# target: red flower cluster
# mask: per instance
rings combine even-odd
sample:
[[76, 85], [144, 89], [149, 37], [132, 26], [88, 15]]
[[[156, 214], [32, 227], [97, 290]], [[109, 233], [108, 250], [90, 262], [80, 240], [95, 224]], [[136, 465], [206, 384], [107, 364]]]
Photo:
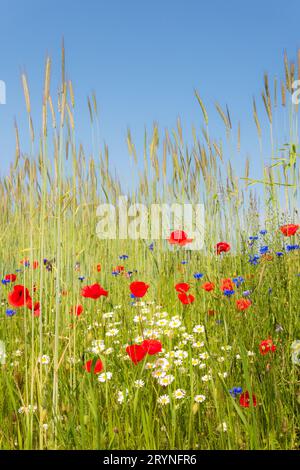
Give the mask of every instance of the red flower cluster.
[[[94, 366], [93, 373], [95, 374], [99, 374], [103, 369], [103, 364], [101, 360], [99, 359], [98, 358]], [[87, 361], [84, 367], [86, 371], [90, 373], [92, 369], [92, 365], [93, 361], [92, 359]]]
[[192, 242], [194, 240], [189, 238], [188, 239], [187, 233], [181, 230], [177, 230], [172, 232], [169, 239], [168, 240], [169, 243], [173, 245], [184, 246], [187, 244]]
[[40, 315], [40, 303], [38, 302], [34, 302], [36, 303], [32, 304], [32, 300], [33, 299], [29, 298], [26, 305], [32, 312], [33, 309], [33, 314], [35, 317], [39, 317]]
[[[245, 392], [243, 392], [240, 396], [239, 402], [242, 407], [249, 408], [251, 403], [250, 396], [249, 392], [247, 391]], [[256, 407], [257, 403], [256, 395], [252, 394], [252, 398], [253, 406]]]
[[262, 340], [259, 346], [259, 350], [261, 355], [265, 355], [270, 352], [275, 352], [276, 350], [276, 346], [273, 342], [272, 339]]
[[12, 282], [11, 283], [15, 282], [17, 277], [16, 274], [8, 274], [5, 276], [5, 280], [8, 281]]
[[205, 291], [209, 292], [213, 290], [214, 290], [215, 286], [214, 283], [210, 282], [206, 282], [201, 286]]
[[131, 292], [134, 296], [139, 298], [144, 297], [144, 296], [147, 292], [150, 286], [147, 284], [143, 282], [137, 281], [133, 282], [132, 282], [129, 287]]
[[15, 285], [13, 289], [8, 295], [8, 301], [10, 305], [17, 308], [25, 306], [31, 310], [33, 310], [34, 316], [40, 316], [40, 303], [38, 302], [32, 303], [32, 299], [27, 288], [22, 285]]
[[117, 266], [114, 270], [114, 271], [119, 273], [124, 272], [124, 268], [125, 270], [124, 266], [119, 266], [121, 265]]
[[8, 300], [9, 304], [15, 307], [21, 307], [26, 305], [28, 301], [32, 301], [28, 289], [21, 285], [15, 285], [13, 289], [8, 295]]
[[221, 280], [221, 285], [220, 287], [222, 291], [227, 290], [234, 290], [234, 285], [230, 278], [226, 278]]
[[154, 355], [162, 351], [162, 345], [160, 341], [155, 339], [151, 339], [149, 340], [144, 340], [140, 345], [136, 344], [131, 345], [127, 346], [126, 351], [128, 355], [132, 361], [135, 365], [139, 362], [144, 359], [144, 358], [147, 354], [152, 355]]
[[219, 255], [223, 252], [227, 252], [230, 251], [231, 247], [229, 243], [225, 242], [220, 242], [215, 245], [216, 254]]
[[194, 302], [195, 298], [192, 294], [187, 294], [190, 288], [190, 285], [186, 283], [179, 283], [175, 285], [175, 288], [178, 293], [178, 298], [185, 306]]
[[95, 300], [99, 298], [100, 296], [104, 296], [107, 297], [108, 295], [108, 291], [105, 290], [100, 284], [96, 283], [95, 284], [86, 286], [82, 288], [81, 293], [82, 296], [87, 298], [91, 298]]
[[288, 224], [280, 227], [280, 231], [284, 234], [282, 235], [289, 237], [295, 235], [296, 232], [298, 231], [299, 225], [293, 224]]
[[236, 300], [236, 305], [238, 310], [243, 311], [244, 311], [250, 307], [251, 305], [251, 301], [249, 299], [245, 299], [244, 298]]
[[82, 305], [80, 304], [78, 305], [77, 305], [73, 307], [71, 307], [71, 308], [70, 314], [77, 315], [75, 316], [79, 316], [83, 313], [83, 309], [84, 310]]

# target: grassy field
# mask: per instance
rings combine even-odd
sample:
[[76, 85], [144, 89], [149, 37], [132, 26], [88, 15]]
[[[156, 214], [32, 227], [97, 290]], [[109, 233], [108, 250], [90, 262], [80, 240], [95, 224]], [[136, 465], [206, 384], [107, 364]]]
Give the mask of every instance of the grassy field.
[[[237, 174], [219, 141], [210, 137], [209, 118], [203, 102], [196, 91], [195, 106], [199, 106], [200, 129], [192, 131], [193, 145], [186, 145], [179, 119], [175, 130], [161, 134], [157, 124], [145, 138], [144, 152], [138, 155], [129, 131], [127, 137], [133, 186], [127, 195], [130, 202], [157, 203], [203, 203], [205, 208], [205, 248], [200, 251], [189, 251], [178, 245], [170, 246], [167, 240], [100, 240], [96, 233], [98, 204], [108, 202], [115, 204], [123, 193], [122, 182], [111, 167], [107, 148], [90, 156], [78, 145], [75, 127], [75, 102], [72, 83], [65, 79], [64, 49], [62, 59], [62, 83], [58, 99], [50, 94], [51, 61], [46, 62], [41, 129], [32, 122], [30, 96], [26, 75], [22, 77], [29, 129], [30, 153], [23, 153], [16, 124], [16, 155], [9, 174], [0, 181], [1, 261], [2, 273], [0, 331], [1, 348], [0, 393], [0, 449], [299, 449], [300, 361], [300, 331], [299, 312], [300, 290], [299, 233], [286, 237], [279, 227], [299, 223], [298, 206], [299, 165], [297, 123], [297, 107], [291, 104], [291, 87], [296, 67], [285, 58], [285, 80], [274, 88], [265, 76], [263, 98], [268, 122], [272, 157], [270, 165], [263, 168], [260, 180], [252, 180], [249, 159], [242, 174]], [[230, 112], [217, 105], [216, 111], [224, 122], [227, 139], [234, 155], [240, 151], [240, 129], [231, 122]], [[163, 350], [149, 350], [136, 365], [126, 349], [131, 344], [142, 344], [145, 339], [159, 340]], [[289, 127], [290, 142], [279, 142], [273, 129], [274, 113], [279, 107]], [[98, 283], [109, 293], [94, 299], [82, 296], [82, 288]], [[98, 118], [96, 97], [88, 99], [93, 136], [97, 134]], [[131, 296], [130, 286], [134, 281], [146, 282], [150, 287], [142, 298]], [[263, 129], [254, 102], [253, 113], [258, 139], [262, 143]], [[230, 251], [216, 254], [215, 244], [222, 241], [230, 243]], [[180, 294], [193, 296], [188, 304], [180, 302]], [[207, 291], [204, 283], [214, 283], [214, 289]], [[188, 287], [174, 287], [179, 283], [188, 283]], [[93, 371], [101, 359], [102, 369]]]

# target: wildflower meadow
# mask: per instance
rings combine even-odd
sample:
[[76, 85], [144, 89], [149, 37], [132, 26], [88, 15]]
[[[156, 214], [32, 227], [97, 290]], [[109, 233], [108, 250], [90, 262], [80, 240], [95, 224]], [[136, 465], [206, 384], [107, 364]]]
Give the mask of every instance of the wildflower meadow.
[[[225, 134], [222, 142], [210, 126], [210, 116], [198, 90], [193, 90], [199, 122], [196, 129], [184, 129], [179, 117], [175, 129], [164, 130], [156, 123], [144, 133], [144, 148], [137, 151], [130, 129], [127, 134], [129, 179], [124, 180], [111, 163], [108, 146], [98, 147], [98, 104], [94, 93], [87, 99], [95, 152], [88, 155], [78, 139], [76, 124], [76, 93], [66, 71], [64, 46], [58, 94], [51, 83], [52, 61], [46, 58], [40, 124], [33, 119], [31, 101], [38, 99], [30, 85], [30, 72], [20, 74], [24, 97], [24, 120], [28, 125], [28, 136], [21, 135], [15, 123], [15, 155], [8, 172], [0, 180], [1, 266], [0, 370], [0, 449], [102, 449], [287, 450], [299, 449], [300, 363], [300, 253], [298, 104], [293, 102], [293, 85], [300, 68], [285, 55], [281, 82], [264, 75], [262, 95], [248, 104], [261, 153], [260, 176], [252, 176], [251, 159], [247, 159], [238, 170], [231, 164], [231, 156], [239, 153], [242, 132], [229, 110], [217, 103], [215, 109]], [[179, 223], [170, 214], [164, 236], [151, 237], [153, 225], [163, 213], [151, 218], [150, 207], [200, 205], [203, 209], [198, 232]], [[115, 211], [120, 197], [126, 197], [128, 206], [134, 205], [135, 213]], [[192, 249], [197, 234], [202, 237], [200, 249]], [[284, 128], [290, 139], [284, 140], [280, 131]], [[141, 206], [149, 210], [142, 218]], [[263, 106], [258, 113], [258, 99]]]

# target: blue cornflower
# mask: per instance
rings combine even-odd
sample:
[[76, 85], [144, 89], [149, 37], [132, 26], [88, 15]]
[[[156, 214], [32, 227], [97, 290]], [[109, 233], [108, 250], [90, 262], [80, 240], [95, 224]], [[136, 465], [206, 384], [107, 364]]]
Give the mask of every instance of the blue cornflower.
[[16, 269], [16, 272], [22, 272], [22, 269]]
[[267, 234], [267, 230], [264, 229], [260, 231], [260, 234], [264, 236], [265, 235]]
[[264, 254], [268, 252], [269, 251], [269, 247], [267, 246], [262, 246], [260, 249], [260, 254]]
[[259, 261], [260, 256], [259, 258], [259, 256], [255, 254], [255, 255], [249, 257], [249, 263], [253, 265], [257, 265]]
[[15, 315], [16, 314], [16, 310], [10, 309], [6, 309], [6, 315], [9, 317], [11, 317]]
[[119, 255], [119, 259], [124, 259], [122, 260], [128, 259], [128, 255], [124, 254], [120, 256]]
[[84, 276], [79, 276], [78, 278], [81, 282], [86, 278]]
[[130, 296], [133, 300], [134, 299], [137, 297], [132, 293], [131, 292]]
[[117, 276], [121, 273], [118, 271], [114, 271], [113, 270], [112, 275]]
[[285, 254], [282, 252], [276, 252], [276, 255], [279, 257], [283, 256]]
[[236, 398], [236, 396], [242, 393], [242, 387], [233, 387], [233, 388], [229, 390], [230, 395], [234, 398]]
[[184, 264], [188, 264], [188, 261], [184, 260], [180, 262], [182, 263], [180, 264], [186, 265]]
[[152, 242], [149, 246], [150, 251], [153, 251], [154, 247], [154, 243]]
[[249, 236], [249, 240], [254, 241], [258, 240], [259, 237], [257, 236]]
[[6, 285], [6, 284], [10, 283], [10, 280], [2, 279], [1, 283], [2, 281], [2, 284]]
[[224, 295], [229, 297], [233, 295], [235, 292], [234, 290], [224, 289], [223, 293]]
[[236, 396], [241, 394], [243, 390], [242, 387], [234, 387], [229, 390], [230, 395], [234, 398], [236, 398]]
[[272, 288], [269, 288], [268, 291], [269, 294], [273, 293], [272, 292]]
[[286, 249], [288, 252], [291, 251], [299, 249], [300, 247], [299, 245], [286, 245]]
[[251, 291], [249, 290], [247, 290], [243, 292], [242, 295], [246, 297], [251, 295]]
[[198, 273], [194, 273], [194, 275], [193, 275], [195, 279], [200, 279], [205, 275], [202, 273], [196, 272]]
[[238, 287], [244, 282], [244, 278], [242, 276], [238, 276], [238, 277], [232, 279], [232, 280], [236, 286], [237, 287]]

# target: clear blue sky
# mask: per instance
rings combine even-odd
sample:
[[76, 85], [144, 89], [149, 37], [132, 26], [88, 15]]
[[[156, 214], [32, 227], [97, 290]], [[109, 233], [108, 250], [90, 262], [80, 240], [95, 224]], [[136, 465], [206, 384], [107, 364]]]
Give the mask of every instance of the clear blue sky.
[[248, 152], [257, 166], [258, 145], [252, 117], [251, 102], [253, 94], [259, 98], [263, 83], [263, 74], [266, 70], [272, 76], [283, 76], [283, 50], [287, 50], [290, 58], [295, 58], [297, 49], [300, 45], [300, 6], [297, 0], [284, 1], [198, 0], [49, 0], [0, 1], [0, 80], [5, 80], [7, 87], [7, 104], [0, 107], [0, 175], [4, 174], [14, 154], [14, 140], [13, 121], [15, 116], [22, 130], [23, 148], [29, 148], [25, 131], [27, 125], [25, 108], [20, 79], [21, 70], [27, 72], [31, 91], [36, 131], [40, 125], [40, 112], [45, 56], [51, 54], [53, 61], [53, 95], [60, 76], [60, 51], [61, 37], [65, 38], [68, 77], [73, 80], [76, 98], [77, 137], [87, 148], [91, 149], [91, 134], [86, 99], [91, 90], [96, 92], [100, 113], [101, 141], [106, 141], [109, 146], [113, 164], [122, 171], [126, 168], [128, 157], [126, 142], [126, 130], [129, 125], [136, 143], [142, 142], [144, 125], [150, 130], [154, 120], [158, 121], [161, 129], [175, 127], [177, 115], [181, 116], [186, 135], [190, 135], [191, 124], [201, 129], [202, 115], [193, 94], [193, 88], [198, 89], [210, 112], [210, 132], [214, 136], [224, 135], [222, 123], [213, 108], [214, 101], [229, 105], [235, 127], [238, 120], [242, 122], [242, 163]]

